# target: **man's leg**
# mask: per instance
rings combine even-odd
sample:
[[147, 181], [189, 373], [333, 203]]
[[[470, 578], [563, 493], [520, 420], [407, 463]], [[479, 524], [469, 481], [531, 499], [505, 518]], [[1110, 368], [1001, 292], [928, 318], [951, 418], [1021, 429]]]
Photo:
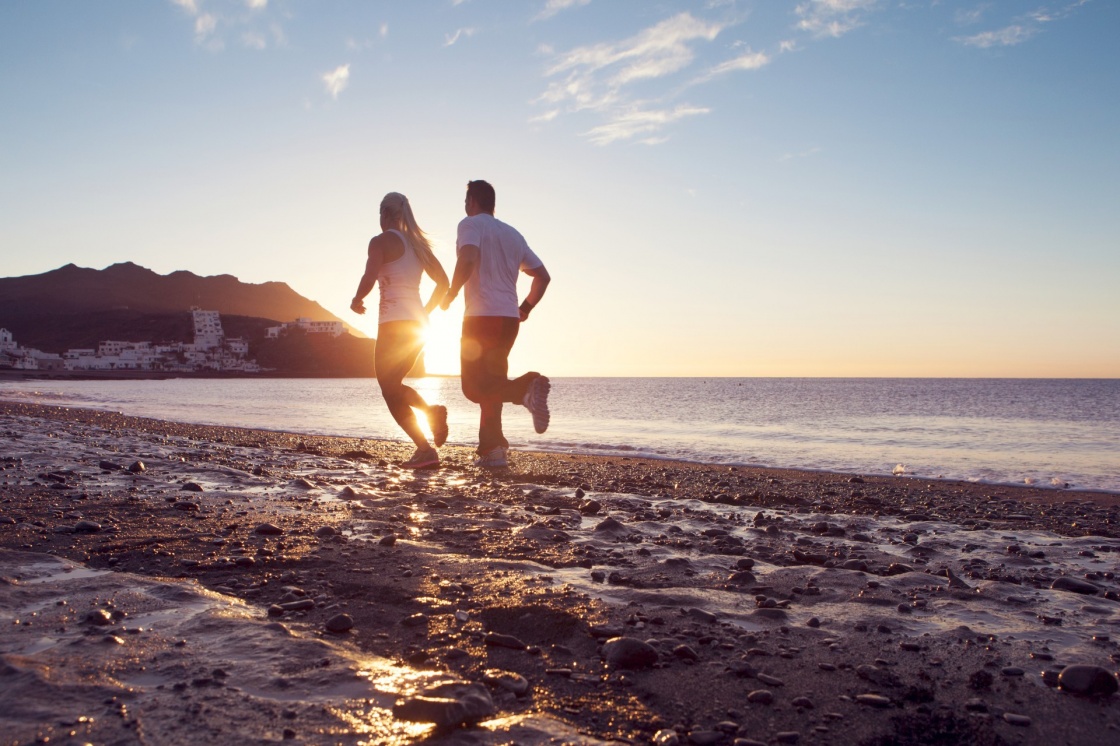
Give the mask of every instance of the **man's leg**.
[[461, 352], [461, 377], [464, 395], [481, 406], [478, 453], [485, 454], [498, 447], [508, 448], [508, 442], [502, 433], [502, 401], [521, 403], [516, 393], [519, 388], [523, 397], [529, 382], [508, 381], [508, 356], [519, 330], [519, 321], [513, 318], [501, 317], [467, 317], [464, 319]]

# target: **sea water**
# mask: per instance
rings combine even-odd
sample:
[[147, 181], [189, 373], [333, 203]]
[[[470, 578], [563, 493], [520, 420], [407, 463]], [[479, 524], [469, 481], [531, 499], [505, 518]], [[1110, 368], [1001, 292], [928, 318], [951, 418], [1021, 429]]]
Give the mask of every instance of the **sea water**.
[[[679, 378], [554, 378], [551, 428], [543, 435], [534, 434], [528, 412], [515, 404], [505, 406], [506, 434], [514, 448], [875, 474], [892, 474], [1120, 492], [1120, 380], [960, 379]], [[376, 381], [369, 379], [296, 379], [248, 378], [80, 381], [0, 381], [0, 399], [120, 411], [125, 414], [185, 422], [376, 439], [404, 438], [383, 404]], [[448, 406], [452, 444], [474, 445], [477, 433], [477, 408], [462, 396], [458, 379], [433, 377], [409, 381], [429, 402]]]

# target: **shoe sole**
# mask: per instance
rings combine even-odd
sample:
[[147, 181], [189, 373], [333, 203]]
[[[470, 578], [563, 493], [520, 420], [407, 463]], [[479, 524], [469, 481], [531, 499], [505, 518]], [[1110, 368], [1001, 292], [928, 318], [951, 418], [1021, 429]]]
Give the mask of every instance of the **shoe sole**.
[[529, 409], [533, 418], [534, 430], [539, 434], [543, 434], [547, 429], [550, 423], [550, 413], [547, 400], [551, 387], [549, 379], [542, 375], [532, 381], [530, 385], [529, 400], [531, 405]]
[[449, 431], [447, 420], [447, 410], [445, 406], [441, 405], [433, 405], [432, 412], [429, 416], [429, 425], [432, 432], [434, 445], [438, 448], [445, 444]]

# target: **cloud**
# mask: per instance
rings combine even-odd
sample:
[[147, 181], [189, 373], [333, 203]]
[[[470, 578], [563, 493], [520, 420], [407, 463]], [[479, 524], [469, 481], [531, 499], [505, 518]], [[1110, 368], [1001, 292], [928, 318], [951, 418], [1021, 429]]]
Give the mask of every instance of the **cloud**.
[[444, 47], [449, 47], [455, 44], [460, 38], [473, 36], [473, 34], [477, 31], [473, 28], [468, 27], [457, 29], [454, 33], [449, 35], [445, 35]]
[[[1068, 0], [1062, 3], [1050, 3], [1023, 15], [1014, 18], [1006, 25], [1000, 28], [966, 36], [954, 37], [955, 41], [965, 45], [983, 49], [1014, 46], [1025, 42], [1041, 33], [1043, 25], [1068, 18], [1090, 0]], [[972, 16], [964, 16], [965, 19], [971, 20]]]
[[269, 0], [245, 0], [246, 6], [253, 10], [260, 10], [266, 8]]
[[731, 72], [747, 70], [758, 70], [770, 63], [771, 57], [765, 53], [749, 51], [736, 57], [719, 64], [710, 69], [694, 82], [704, 82], [711, 79]]
[[561, 112], [557, 109], [553, 109], [529, 119], [530, 123], [546, 122], [553, 121]]
[[1011, 46], [1025, 42], [1038, 33], [1038, 29], [1018, 24], [1013, 24], [1002, 29], [984, 32], [957, 39], [963, 44], [980, 48]]
[[636, 108], [628, 112], [616, 114], [608, 123], [593, 128], [585, 134], [594, 144], [604, 145], [621, 140], [630, 139], [638, 135], [652, 134], [660, 130], [666, 125], [684, 118], [709, 113], [711, 109], [687, 105], [679, 105], [671, 109], [652, 110]]
[[378, 29], [379, 36], [383, 39], [388, 37], [389, 31], [389, 26], [387, 22], [383, 22], [379, 26], [379, 31]]
[[586, 6], [592, 0], [547, 0], [545, 6], [534, 20], [544, 20], [552, 17], [564, 10], [576, 7]]
[[880, 0], [808, 0], [796, 6], [795, 13], [800, 19], [796, 25], [798, 29], [809, 33], [815, 37], [829, 37], [838, 38], [863, 25], [863, 15], [874, 8]]
[[171, 0], [171, 3], [182, 8], [193, 17], [198, 14], [199, 11], [196, 0]]
[[322, 75], [322, 79], [326, 87], [328, 93], [336, 100], [339, 94], [347, 87], [350, 74], [350, 64], [348, 63], [338, 67], [334, 70]]
[[214, 32], [217, 26], [217, 18], [211, 14], [205, 13], [196, 17], [195, 22], [195, 34], [197, 39], [202, 40]]
[[[553, 58], [544, 75], [550, 81], [535, 103], [548, 105], [548, 116], [535, 121], [552, 121], [562, 112], [595, 112], [602, 122], [583, 133], [593, 144], [604, 145], [625, 140], [633, 140], [647, 144], [658, 144], [667, 140], [660, 131], [684, 118], [706, 114], [711, 110], [704, 106], [671, 102], [686, 89], [699, 82], [737, 71], [757, 69], [769, 63], [769, 54], [748, 51], [708, 69], [691, 81], [681, 80], [678, 75], [693, 66], [703, 46], [712, 43], [728, 24], [700, 19], [686, 11], [665, 19], [625, 39], [582, 46], [554, 55], [547, 46], [539, 50]], [[674, 76], [676, 89], [652, 100], [648, 95], [639, 100], [634, 92]]]
[[265, 37], [257, 32], [245, 32], [242, 36], [242, 41], [245, 47], [252, 49], [261, 50], [265, 49], [267, 45]]

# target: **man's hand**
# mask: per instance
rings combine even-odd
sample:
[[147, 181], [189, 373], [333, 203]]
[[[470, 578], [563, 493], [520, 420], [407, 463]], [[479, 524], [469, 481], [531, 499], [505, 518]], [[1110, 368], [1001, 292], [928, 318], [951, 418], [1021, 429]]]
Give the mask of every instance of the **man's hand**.
[[457, 296], [457, 293], [454, 293], [449, 290], [444, 296], [442, 300], [440, 301], [439, 306], [442, 310], [447, 311], [452, 302], [454, 301]]
[[357, 314], [361, 315], [365, 314], [366, 310], [362, 299], [354, 298], [352, 302], [350, 307], [353, 312]]

